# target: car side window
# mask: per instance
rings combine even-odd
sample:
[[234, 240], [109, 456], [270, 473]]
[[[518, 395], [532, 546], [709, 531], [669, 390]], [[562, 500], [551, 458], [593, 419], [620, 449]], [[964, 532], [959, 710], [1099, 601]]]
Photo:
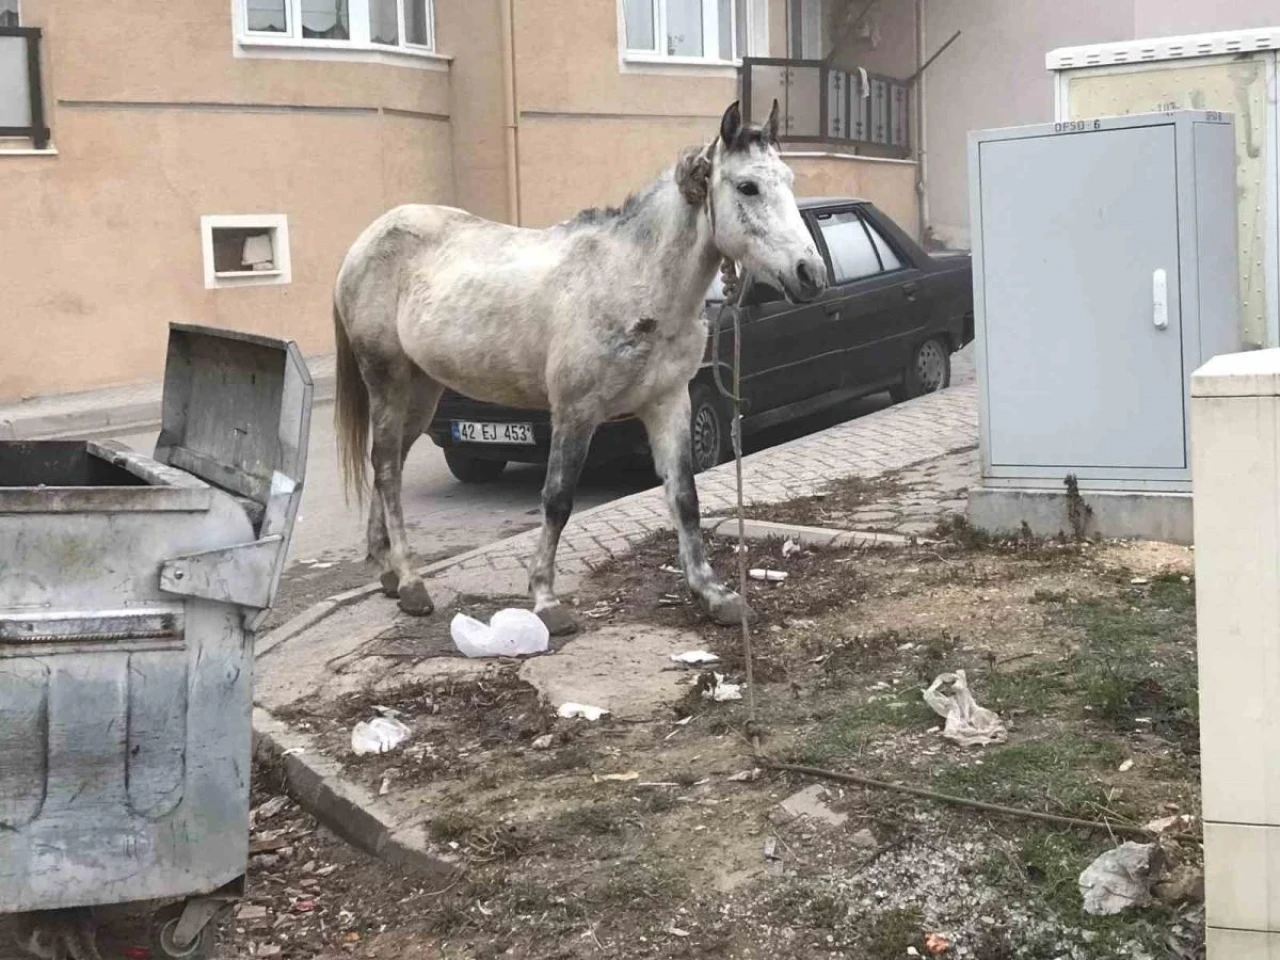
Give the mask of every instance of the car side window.
[[834, 284], [841, 284], [864, 278], [880, 272], [880, 263], [874, 246], [857, 213], [853, 211], [845, 211], [819, 217], [818, 222], [831, 259]]
[[882, 269], [886, 272], [901, 269], [903, 265], [900, 259], [886, 241], [873, 223], [864, 219], [863, 222], [870, 236], [881, 261]]

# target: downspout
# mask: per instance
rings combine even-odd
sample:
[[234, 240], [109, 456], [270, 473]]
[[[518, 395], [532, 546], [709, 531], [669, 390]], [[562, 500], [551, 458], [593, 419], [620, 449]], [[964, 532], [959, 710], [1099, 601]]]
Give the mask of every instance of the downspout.
[[501, 28], [503, 99], [503, 119], [505, 142], [505, 157], [507, 188], [507, 219], [511, 224], [521, 225], [519, 162], [518, 114], [516, 91], [516, 76], [514, 42], [514, 0], [498, 0]]
[[918, 211], [918, 237], [922, 247], [926, 239], [926, 231], [929, 223], [926, 166], [926, 74], [923, 70], [925, 53], [925, 41], [924, 0], [915, 0], [916, 24], [916, 57], [917, 61], [916, 94], [916, 144]]

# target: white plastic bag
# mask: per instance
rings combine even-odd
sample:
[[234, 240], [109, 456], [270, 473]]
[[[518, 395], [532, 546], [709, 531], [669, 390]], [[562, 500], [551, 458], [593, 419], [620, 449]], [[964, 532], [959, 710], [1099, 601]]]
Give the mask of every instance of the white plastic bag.
[[451, 623], [451, 635], [457, 649], [467, 657], [516, 657], [544, 653], [549, 647], [549, 631], [541, 619], [530, 610], [509, 608], [497, 611], [487, 625], [462, 613], [457, 614]]
[[406, 725], [393, 717], [379, 716], [369, 721], [357, 723], [352, 731], [351, 740], [352, 750], [358, 755], [385, 753], [396, 748], [410, 736], [412, 730]]
[[[945, 673], [938, 676], [923, 694], [924, 699], [935, 712], [945, 718], [944, 737], [964, 746], [1004, 742], [1007, 738], [1006, 728], [997, 714], [978, 705], [969, 690], [964, 669], [953, 673]], [[938, 690], [945, 684], [952, 684], [952, 693], [946, 694]]]

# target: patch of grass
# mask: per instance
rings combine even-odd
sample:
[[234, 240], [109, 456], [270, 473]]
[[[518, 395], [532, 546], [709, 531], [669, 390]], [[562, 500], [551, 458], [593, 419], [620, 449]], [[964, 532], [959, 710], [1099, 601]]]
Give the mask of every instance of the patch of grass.
[[667, 869], [640, 861], [630, 861], [609, 865], [607, 874], [583, 893], [581, 899], [586, 902], [616, 909], [648, 912], [659, 906], [671, 905], [688, 894], [687, 885]]
[[1058, 702], [1067, 688], [1063, 672], [1060, 668], [1046, 665], [1032, 669], [993, 672], [981, 678], [979, 685], [981, 689], [981, 704], [1005, 716], [1014, 711], [1022, 711], [1038, 714], [1044, 713], [1046, 706]]
[[531, 764], [533, 775], [543, 778], [588, 769], [597, 757], [594, 751], [581, 744], [572, 744], [536, 757]]
[[933, 787], [941, 792], [969, 797], [988, 802], [1095, 820], [1102, 809], [1110, 809], [1105, 788], [1098, 778], [1101, 773], [1114, 769], [1124, 757], [1124, 751], [1113, 741], [1060, 736], [1054, 739], [1030, 741], [989, 748], [971, 764], [944, 768], [934, 776]]
[[838, 757], [857, 755], [870, 740], [889, 731], [915, 728], [924, 729], [937, 725], [942, 721], [921, 698], [917, 689], [895, 695], [886, 696], [844, 708], [833, 718], [811, 734], [799, 748], [797, 758], [800, 763], [816, 764]]
[[434, 840], [444, 843], [454, 842], [462, 840], [481, 827], [480, 821], [472, 815], [461, 811], [445, 811], [432, 818], [428, 823], [428, 833]]
[[907, 955], [908, 947], [922, 952], [923, 933], [923, 914], [917, 909], [904, 908], [884, 911], [873, 916], [868, 923], [861, 956], [869, 960], [899, 960]]

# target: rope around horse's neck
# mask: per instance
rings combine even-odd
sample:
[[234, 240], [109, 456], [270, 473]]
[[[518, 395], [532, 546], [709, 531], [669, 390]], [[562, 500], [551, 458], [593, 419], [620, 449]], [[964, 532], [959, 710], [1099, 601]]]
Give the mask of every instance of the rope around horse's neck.
[[[747, 549], [746, 545], [742, 462], [741, 393], [741, 310], [745, 297], [746, 288], [731, 261], [724, 259], [721, 268], [725, 293], [712, 335], [712, 368], [716, 388], [733, 402], [733, 419], [731, 435], [735, 458], [736, 482], [736, 508], [738, 532], [737, 554], [739, 586], [742, 613], [741, 626], [749, 736], [753, 752], [758, 755], [760, 750], [753, 665], [753, 655], [747, 607]], [[731, 310], [734, 333], [733, 370], [733, 391], [726, 389], [722, 381], [719, 360], [723, 316], [726, 309]]]

